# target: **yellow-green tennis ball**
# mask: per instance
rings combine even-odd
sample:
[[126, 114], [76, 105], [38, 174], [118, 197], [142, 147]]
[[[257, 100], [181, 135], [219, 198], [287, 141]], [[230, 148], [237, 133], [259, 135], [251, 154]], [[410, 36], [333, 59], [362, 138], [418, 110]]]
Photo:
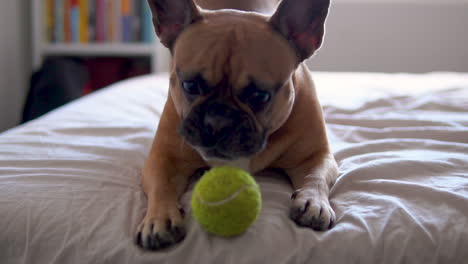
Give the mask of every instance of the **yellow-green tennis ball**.
[[201, 225], [204, 229], [210, 233], [225, 237], [229, 237], [241, 234], [255, 221], [261, 209], [261, 194], [258, 185], [249, 173], [237, 168], [224, 166], [214, 168], [205, 173], [195, 186], [192, 196], [191, 204], [193, 216]]

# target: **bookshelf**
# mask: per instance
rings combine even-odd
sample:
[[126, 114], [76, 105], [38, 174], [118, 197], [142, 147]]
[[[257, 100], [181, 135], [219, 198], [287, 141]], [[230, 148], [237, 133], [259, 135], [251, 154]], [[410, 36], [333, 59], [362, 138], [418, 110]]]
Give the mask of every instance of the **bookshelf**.
[[[45, 7], [46, 0], [32, 0], [31, 17], [32, 15], [32, 52], [33, 56], [32, 61], [34, 70], [37, 70], [41, 65], [43, 60], [48, 56], [94, 57], [146, 57], [150, 59], [151, 65], [151, 71], [155, 72], [167, 70], [166, 62], [168, 58], [167, 50], [155, 38], [151, 43], [135, 41], [131, 42], [125, 42], [110, 40], [99, 42], [90, 41], [86, 43], [77, 42], [53, 41], [48, 40], [45, 35], [46, 30]], [[115, 0], [107, 0], [117, 3], [120, 2]]]

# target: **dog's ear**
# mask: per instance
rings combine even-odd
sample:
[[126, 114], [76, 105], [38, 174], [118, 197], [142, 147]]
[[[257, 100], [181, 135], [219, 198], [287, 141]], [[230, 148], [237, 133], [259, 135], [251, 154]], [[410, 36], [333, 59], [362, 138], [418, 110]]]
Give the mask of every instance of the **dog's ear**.
[[324, 33], [324, 26], [330, 4], [330, 0], [283, 0], [278, 7], [276, 11], [270, 19], [270, 24], [289, 41], [296, 51], [300, 61], [302, 61], [308, 58], [321, 46]]
[[174, 43], [179, 34], [189, 25], [201, 19], [201, 16], [198, 9], [193, 0], [148, 0], [148, 2], [152, 12], [154, 28], [162, 44], [171, 50]]

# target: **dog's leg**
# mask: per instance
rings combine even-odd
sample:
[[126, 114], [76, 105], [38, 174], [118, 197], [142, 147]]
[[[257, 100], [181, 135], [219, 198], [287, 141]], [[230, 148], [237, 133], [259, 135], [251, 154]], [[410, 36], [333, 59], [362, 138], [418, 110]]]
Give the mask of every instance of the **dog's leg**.
[[292, 202], [290, 212], [290, 216], [298, 225], [310, 227], [316, 230], [325, 230], [331, 228], [335, 220], [335, 214], [329, 202], [329, 190], [337, 178], [338, 170], [336, 162], [333, 156], [327, 149], [316, 153], [309, 158], [299, 164], [297, 167], [286, 170], [292, 181], [293, 186], [295, 190], [290, 198]]
[[182, 240], [185, 235], [184, 222], [183, 224], [184, 213], [179, 204], [179, 200], [186, 189], [189, 178], [196, 169], [203, 166], [197, 154], [181, 141], [180, 137], [177, 136], [176, 131], [177, 120], [174, 120], [175, 111], [171, 100], [169, 99], [161, 118], [156, 136], [142, 172], [142, 181], [143, 189], [148, 199], [147, 210], [146, 215], [138, 228], [135, 239], [137, 244], [146, 249], [155, 250], [169, 246]]
[[154, 250], [174, 244], [182, 240], [185, 235], [183, 220], [184, 215], [183, 210], [179, 205], [179, 199], [182, 194], [187, 184], [188, 173], [184, 175], [184, 173], [170, 168], [171, 164], [167, 164], [163, 157], [155, 155], [150, 155], [143, 171], [143, 187], [148, 199], [147, 210], [146, 215], [138, 228], [136, 239], [137, 244], [146, 249], [150, 249]]

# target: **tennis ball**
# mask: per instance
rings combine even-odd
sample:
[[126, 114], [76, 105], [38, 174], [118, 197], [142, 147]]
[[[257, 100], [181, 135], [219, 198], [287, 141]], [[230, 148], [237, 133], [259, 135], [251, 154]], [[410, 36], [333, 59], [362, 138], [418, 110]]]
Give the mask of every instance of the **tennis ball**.
[[192, 196], [191, 204], [192, 208], [192, 213], [194, 217], [207, 232], [224, 237], [231, 237], [243, 233], [256, 219], [261, 209], [261, 195], [259, 187], [250, 174], [240, 169], [232, 167], [225, 166], [223, 167], [216, 167], [205, 173], [195, 186]]

